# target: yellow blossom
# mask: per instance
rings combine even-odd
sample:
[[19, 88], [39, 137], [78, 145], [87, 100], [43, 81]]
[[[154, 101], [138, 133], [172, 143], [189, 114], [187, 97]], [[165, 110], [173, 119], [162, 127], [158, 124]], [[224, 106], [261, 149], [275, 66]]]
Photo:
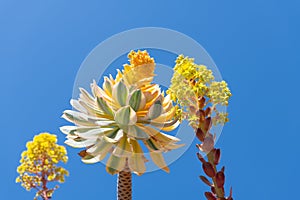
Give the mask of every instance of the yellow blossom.
[[[215, 124], [224, 123], [228, 121], [227, 115], [223, 114], [219, 115], [215, 109], [217, 105], [227, 106], [231, 93], [225, 81], [214, 81], [215, 78], [212, 71], [207, 68], [206, 66], [202, 65], [195, 64], [193, 58], [186, 57], [182, 55], [179, 55], [175, 62], [174, 71], [170, 86], [167, 92], [170, 96], [172, 100], [176, 102], [177, 104], [182, 110], [181, 114], [185, 116], [190, 122], [190, 125], [196, 127], [199, 120], [199, 115], [196, 115], [196, 111], [199, 111], [210, 105], [211, 105], [215, 113], [215, 117], [219, 118], [214, 120]], [[203, 103], [199, 103], [199, 99], [203, 98], [206, 101]]]
[[48, 198], [52, 196], [54, 189], [47, 188], [47, 182], [56, 181], [63, 182], [65, 175], [68, 175], [68, 171], [63, 168], [56, 165], [60, 160], [65, 163], [68, 159], [67, 154], [65, 147], [56, 144], [57, 140], [56, 136], [48, 133], [41, 133], [33, 138], [33, 141], [27, 142], [26, 146], [27, 150], [21, 153], [21, 157], [20, 164], [17, 169], [18, 174], [20, 175], [16, 178], [16, 182], [21, 184], [26, 190], [37, 189], [36, 197], [41, 196], [47, 194]]

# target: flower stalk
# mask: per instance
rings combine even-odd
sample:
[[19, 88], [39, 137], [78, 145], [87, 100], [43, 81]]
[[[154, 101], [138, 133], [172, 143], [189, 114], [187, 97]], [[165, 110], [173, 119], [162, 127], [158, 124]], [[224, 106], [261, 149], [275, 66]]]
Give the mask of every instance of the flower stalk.
[[225, 81], [214, 81], [215, 78], [211, 70], [207, 69], [207, 67], [203, 65], [198, 65], [194, 63], [194, 59], [181, 55], [177, 58], [174, 70], [174, 74], [171, 81], [171, 85], [167, 93], [171, 95], [172, 99], [177, 105], [177, 117], [181, 120], [189, 120], [189, 125], [193, 128], [198, 139], [201, 143], [196, 145], [199, 151], [206, 155], [208, 159], [206, 159], [199, 153], [197, 153], [198, 159], [201, 161], [203, 170], [207, 177], [200, 175], [200, 179], [211, 188], [211, 191], [203, 193], [207, 200], [233, 200], [232, 195], [232, 188], [228, 197], [225, 197], [224, 185], [225, 181], [224, 166], [219, 171], [217, 167], [220, 161], [221, 151], [220, 149], [215, 148], [216, 135], [212, 133], [212, 126], [220, 124], [224, 124], [228, 122], [227, 113], [218, 111], [217, 106], [227, 106], [231, 93]]
[[208, 156], [206, 161], [198, 152], [197, 156], [202, 163], [202, 167], [206, 175], [211, 178], [212, 182], [208, 181], [204, 176], [199, 178], [206, 184], [211, 187], [211, 192], [205, 192], [206, 200], [233, 200], [232, 195], [232, 189], [230, 189], [230, 193], [228, 197], [225, 197], [225, 192], [224, 188], [225, 180], [225, 176], [224, 171], [225, 167], [223, 167], [218, 171], [217, 167], [220, 161], [221, 153], [220, 149], [215, 148], [215, 140], [216, 138], [210, 131], [212, 127], [212, 120], [211, 116], [212, 112], [217, 108], [213, 107], [207, 107], [204, 111], [204, 105], [207, 105], [206, 99], [204, 97], [200, 97], [198, 101], [199, 108], [199, 121], [198, 126], [195, 130], [196, 135], [201, 144], [196, 145], [199, 151], [203, 152]]

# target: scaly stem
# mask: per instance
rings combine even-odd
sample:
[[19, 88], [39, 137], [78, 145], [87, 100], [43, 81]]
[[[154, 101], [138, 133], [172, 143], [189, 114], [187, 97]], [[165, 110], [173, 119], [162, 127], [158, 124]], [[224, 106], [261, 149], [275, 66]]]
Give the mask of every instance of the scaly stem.
[[118, 177], [117, 194], [118, 195], [117, 198], [119, 200], [132, 200], [132, 175], [127, 163], [126, 162], [126, 166], [124, 170], [120, 172], [119, 171]]
[[[216, 179], [214, 176], [212, 179], [214, 186], [216, 194], [216, 196], [220, 198], [224, 198], [224, 190], [223, 192], [222, 188], [220, 188], [217, 186]], [[211, 163], [214, 169], [215, 173], [217, 173], [217, 168], [215, 164], [214, 163], [214, 156], [212, 152], [214, 151], [211, 151], [207, 154], [208, 162]]]
[[209, 132], [212, 126], [212, 122], [211, 113], [215, 108], [214, 106], [208, 107], [205, 111], [203, 106], [207, 105], [205, 102], [205, 98], [201, 97], [198, 102], [199, 110], [199, 123], [197, 129], [195, 130], [197, 138], [201, 141], [201, 144], [197, 145], [198, 149], [203, 152], [207, 154], [207, 162], [199, 153], [198, 157], [203, 164], [202, 166], [206, 175], [212, 179], [212, 184], [208, 179], [204, 177], [200, 177], [204, 182], [211, 187], [212, 192], [205, 192], [205, 195], [208, 200], [232, 200], [232, 191], [231, 189], [229, 197], [225, 198], [224, 186], [225, 178], [224, 172], [224, 168], [221, 169], [221, 171], [218, 171], [217, 166], [219, 162], [221, 153], [220, 150], [215, 148], [215, 137]]

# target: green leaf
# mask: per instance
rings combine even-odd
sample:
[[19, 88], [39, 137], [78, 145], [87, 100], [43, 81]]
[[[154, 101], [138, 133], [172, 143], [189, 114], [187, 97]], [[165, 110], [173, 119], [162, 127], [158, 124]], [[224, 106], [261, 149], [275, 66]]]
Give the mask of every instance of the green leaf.
[[105, 158], [105, 157], [109, 151], [110, 151], [113, 146], [113, 144], [106, 141], [107, 140], [102, 139], [99, 141], [93, 146], [86, 150], [87, 152], [88, 153], [94, 156], [100, 156], [98, 157], [99, 161], [100, 161]]
[[156, 101], [150, 108], [148, 114], [149, 119], [154, 119], [158, 117], [162, 114], [163, 109], [162, 106], [161, 101]]
[[141, 90], [138, 90], [134, 91], [130, 98], [129, 103], [129, 104], [133, 109], [133, 110], [137, 111], [139, 109], [142, 98], [142, 94]]
[[128, 89], [125, 84], [121, 81], [119, 82], [115, 85], [114, 85], [112, 93], [113, 98], [118, 102], [120, 106], [124, 106], [126, 105], [126, 101], [128, 96]]
[[108, 173], [113, 175], [123, 170], [125, 166], [126, 162], [126, 157], [118, 157], [112, 154], [108, 160], [106, 164], [106, 169]]
[[113, 111], [111, 109], [103, 99], [104, 98], [99, 97], [101, 98], [97, 97], [97, 103], [100, 109], [107, 114], [111, 116], [113, 116]]
[[123, 156], [127, 157], [130, 156], [132, 152], [131, 149], [130, 145], [127, 139], [129, 139], [125, 136], [123, 136], [119, 141], [113, 152], [113, 154], [120, 157], [125, 157]]
[[104, 78], [103, 89], [110, 94], [112, 94], [112, 85], [108, 77], [106, 77]]
[[72, 147], [77, 148], [82, 148], [92, 145], [96, 144], [95, 143], [96, 139], [92, 139], [86, 140], [82, 138], [73, 138], [75, 139], [69, 138], [67, 136], [67, 140], [65, 141], [65, 145], [66, 144]]
[[137, 120], [137, 116], [135, 111], [129, 106], [126, 106], [121, 108], [116, 112], [115, 116], [115, 120], [119, 125], [123, 125], [128, 126], [126, 125], [131, 125], [135, 124]]
[[150, 136], [140, 128], [138, 126], [132, 125], [133, 126], [128, 126], [128, 133], [127, 131], [128, 137], [131, 137], [135, 139], [140, 139], [142, 140], [149, 139]]
[[136, 140], [130, 140], [130, 142], [133, 152], [131, 156], [129, 157], [129, 161], [128, 163], [131, 170], [138, 175], [142, 175], [146, 170], [145, 161], [142, 148]]

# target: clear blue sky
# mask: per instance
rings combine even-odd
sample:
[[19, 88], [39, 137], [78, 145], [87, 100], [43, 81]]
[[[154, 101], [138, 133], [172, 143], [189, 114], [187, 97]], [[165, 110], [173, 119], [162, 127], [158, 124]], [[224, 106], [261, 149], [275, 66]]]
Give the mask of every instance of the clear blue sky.
[[[235, 200], [254, 200], [292, 199], [297, 197], [300, 176], [299, 169], [299, 102], [300, 24], [300, 3], [295, 0], [285, 1], [281, 0], [221, 1], [206, 1], [200, 0], [187, 2], [183, 1], [125, 1], [70, 1], [47, 0], [31, 1], [0, 0], [0, 39], [1, 129], [1, 146], [0, 183], [1, 199], [33, 199], [33, 193], [29, 193], [15, 183], [16, 171], [21, 152], [24, 150], [26, 142], [39, 132], [46, 131], [57, 134], [62, 145], [65, 137], [57, 129], [67, 123], [59, 117], [64, 109], [70, 108], [69, 102], [76, 73], [82, 61], [96, 45], [110, 36], [128, 29], [147, 26], [158, 26], [177, 30], [190, 36], [203, 45], [213, 58], [225, 79], [229, 82], [233, 95], [228, 109], [231, 121], [226, 126], [217, 144], [223, 149], [222, 162], [226, 167], [227, 183], [226, 188], [233, 186]], [[170, 166], [171, 174], [159, 171], [139, 177], [134, 176], [134, 199], [204, 199], [203, 193], [207, 188], [197, 177], [202, 173], [200, 164], [195, 156], [196, 147], [192, 147], [178, 160]], [[68, 147], [69, 161], [67, 167], [71, 175], [55, 194], [53, 199], [58, 200], [71, 199], [75, 200], [90, 199], [108, 200], [115, 199], [116, 176], [107, 175], [102, 164], [84, 165], [76, 154], [78, 151]]]

